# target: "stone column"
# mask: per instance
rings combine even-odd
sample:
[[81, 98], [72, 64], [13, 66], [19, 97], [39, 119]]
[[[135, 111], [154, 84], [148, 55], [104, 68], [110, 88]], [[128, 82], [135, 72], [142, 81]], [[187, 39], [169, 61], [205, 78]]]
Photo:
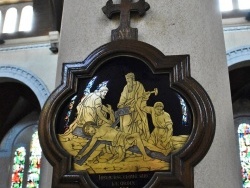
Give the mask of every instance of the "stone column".
[[[143, 18], [138, 17], [131, 20], [132, 27], [137, 27], [139, 31], [139, 40], [151, 44], [160, 50], [166, 55], [171, 55], [190, 54], [191, 62], [191, 74], [205, 89], [209, 95], [215, 108], [216, 116], [216, 131], [213, 143], [205, 158], [194, 168], [194, 186], [198, 188], [211, 188], [215, 187], [226, 188], [232, 188], [241, 187], [240, 168], [239, 158], [233, 120], [229, 81], [221, 18], [217, 0], [164, 0], [160, 1], [150, 0], [145, 0], [151, 5], [150, 9]], [[117, 28], [119, 24], [118, 19], [110, 21], [102, 12], [101, 8], [106, 4], [107, 0], [76, 0], [73, 2], [69, 0], [65, 0], [62, 24], [57, 75], [57, 83], [59, 86], [61, 79], [62, 62], [77, 62], [82, 61], [94, 50], [100, 46], [110, 41], [110, 36], [111, 30]], [[115, 0], [114, 4], [121, 1]]]

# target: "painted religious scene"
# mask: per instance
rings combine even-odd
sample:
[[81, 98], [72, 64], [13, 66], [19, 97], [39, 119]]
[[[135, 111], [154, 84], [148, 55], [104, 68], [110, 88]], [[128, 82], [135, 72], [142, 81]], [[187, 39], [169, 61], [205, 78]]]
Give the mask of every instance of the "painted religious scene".
[[148, 182], [155, 172], [170, 171], [171, 169], [170, 165], [171, 155], [184, 147], [192, 130], [192, 116], [190, 108], [185, 99], [176, 91], [170, 88], [169, 73], [160, 73], [154, 74], [148, 66], [140, 60], [130, 57], [118, 57], [107, 61], [98, 68], [92, 77], [79, 79], [77, 92], [67, 100], [62, 108], [56, 121], [56, 128], [59, 141], [61, 145], [68, 153], [74, 157], [74, 170], [79, 171], [85, 170], [98, 187], [142, 187]]

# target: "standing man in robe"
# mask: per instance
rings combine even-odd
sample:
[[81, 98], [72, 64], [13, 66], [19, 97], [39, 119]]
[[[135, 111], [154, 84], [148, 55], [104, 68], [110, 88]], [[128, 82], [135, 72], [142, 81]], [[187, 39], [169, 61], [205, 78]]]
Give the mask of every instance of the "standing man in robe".
[[129, 108], [130, 113], [126, 115], [121, 116], [120, 119], [120, 127], [123, 132], [128, 133], [139, 133], [141, 137], [141, 139], [145, 140], [149, 140], [150, 135], [146, 113], [140, 109], [140, 104], [142, 100], [142, 97], [145, 91], [144, 87], [139, 81], [135, 81], [135, 77], [134, 73], [129, 73], [125, 75], [125, 76], [127, 83], [124, 88], [121, 94], [119, 102], [117, 106], [119, 108]]

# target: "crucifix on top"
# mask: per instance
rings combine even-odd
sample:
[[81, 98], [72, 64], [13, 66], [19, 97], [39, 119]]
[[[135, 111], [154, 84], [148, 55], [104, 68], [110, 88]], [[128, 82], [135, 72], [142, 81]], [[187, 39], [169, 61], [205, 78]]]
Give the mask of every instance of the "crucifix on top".
[[138, 38], [138, 29], [136, 28], [131, 28], [130, 25], [130, 13], [133, 12], [138, 12], [140, 16], [143, 16], [148, 9], [150, 8], [149, 4], [144, 1], [146, 0], [140, 0], [136, 2], [131, 2], [134, 0], [121, 0], [121, 4], [113, 4], [113, 0], [108, 0], [107, 4], [102, 9], [105, 15], [110, 19], [111, 19], [114, 14], [120, 13], [120, 24], [118, 28], [114, 30], [112, 30], [111, 37], [112, 41], [118, 40], [121, 39], [133, 39], [137, 40]]

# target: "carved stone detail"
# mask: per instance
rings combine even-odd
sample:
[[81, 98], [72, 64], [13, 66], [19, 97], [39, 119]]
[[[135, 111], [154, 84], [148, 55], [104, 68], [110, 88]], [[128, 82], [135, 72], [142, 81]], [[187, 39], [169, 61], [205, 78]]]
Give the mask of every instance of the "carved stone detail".
[[230, 32], [245, 31], [250, 31], [250, 26], [237, 26], [235, 27], [227, 27], [223, 28], [223, 30], [225, 33]]
[[226, 54], [227, 56], [227, 62], [228, 66], [230, 66], [243, 61], [250, 60], [250, 46], [242, 46], [240, 47], [229, 51], [228, 50]]
[[27, 71], [22, 68], [17, 67], [13, 66], [0, 66], [0, 77], [4, 77], [11, 78], [18, 80], [24, 83], [29, 87], [30, 87], [33, 92], [34, 92], [38, 99], [41, 107], [43, 106], [50, 93], [43, 81], [33, 74]]
[[21, 46], [8, 47], [0, 48], [0, 52], [14, 51], [21, 50], [31, 49], [44, 48], [49, 48], [50, 46], [50, 44], [48, 43], [44, 44], [36, 44]]

